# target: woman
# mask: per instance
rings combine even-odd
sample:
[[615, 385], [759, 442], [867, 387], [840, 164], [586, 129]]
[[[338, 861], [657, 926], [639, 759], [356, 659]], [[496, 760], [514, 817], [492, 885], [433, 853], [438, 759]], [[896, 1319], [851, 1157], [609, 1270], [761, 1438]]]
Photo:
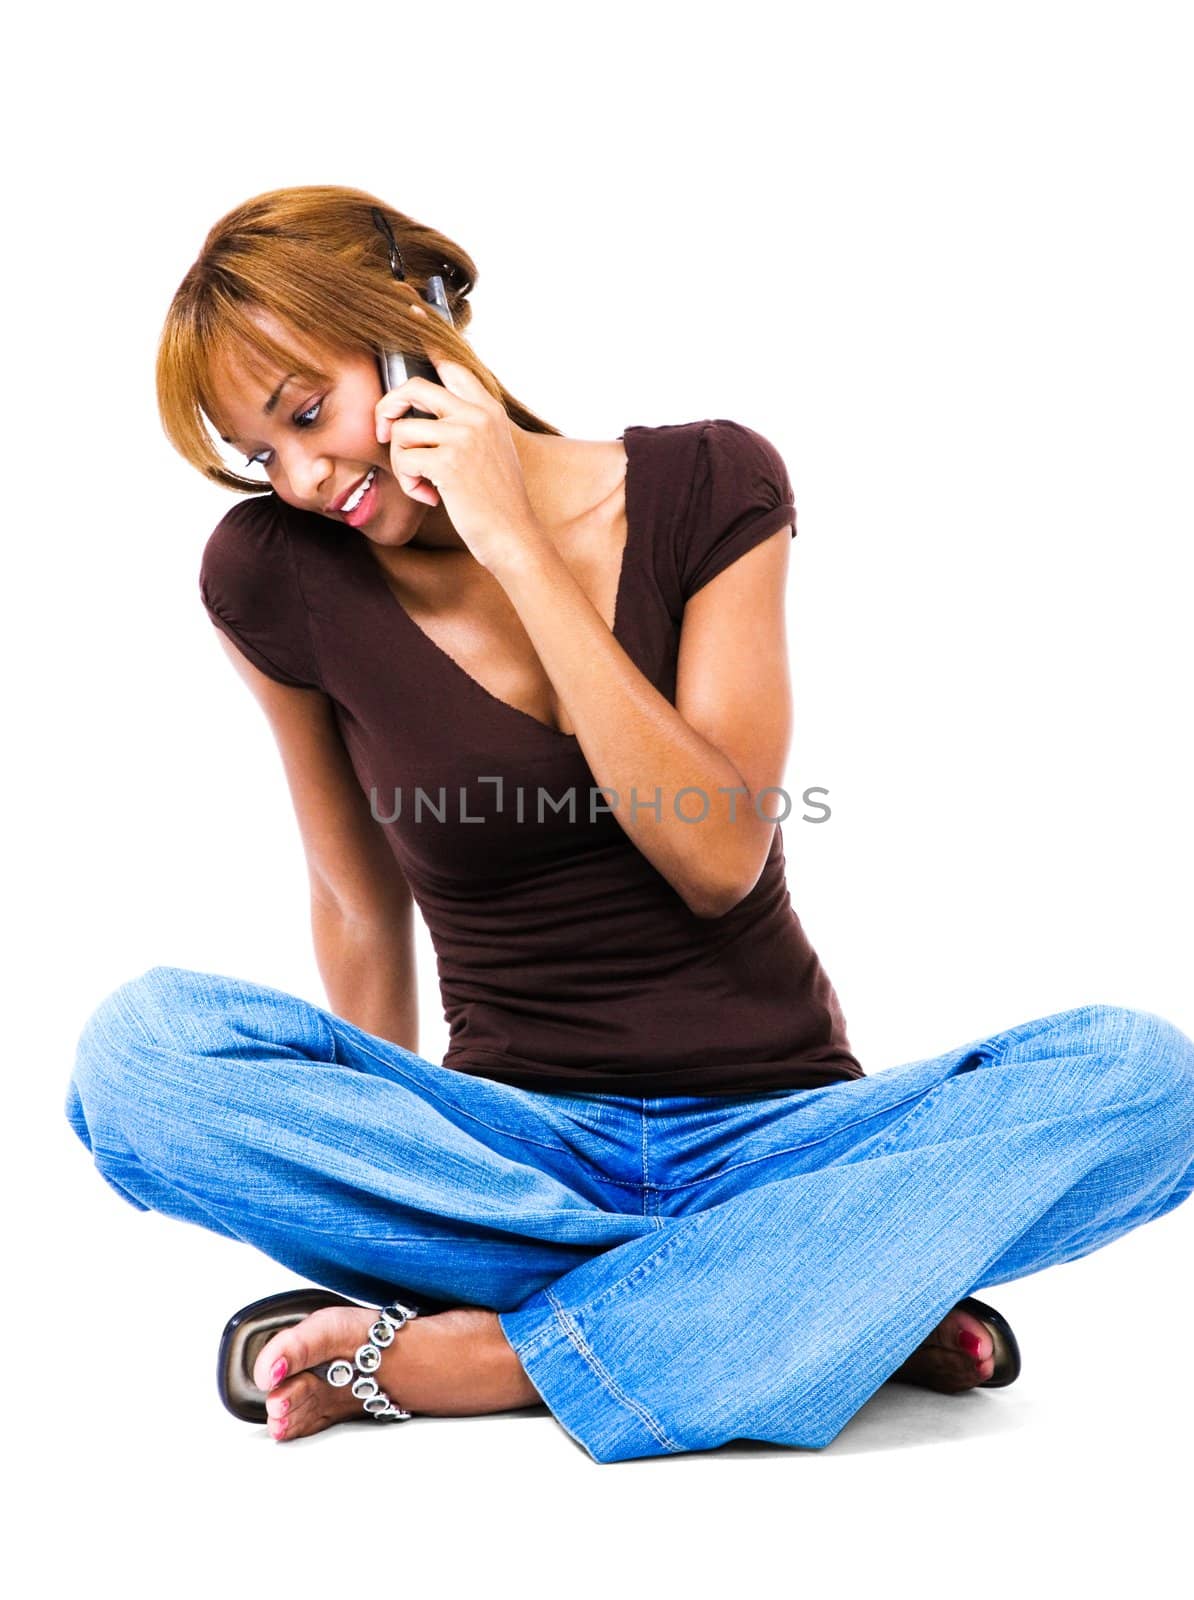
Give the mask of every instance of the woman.
[[[762, 435], [727, 419], [628, 429], [612, 442], [568, 439], [509, 395], [464, 340], [475, 265], [454, 242], [357, 190], [311, 186], [262, 194], [217, 222], [170, 305], [158, 359], [158, 396], [167, 436], [202, 473], [244, 494], [206, 543], [200, 591], [229, 658], [265, 711], [281, 753], [310, 870], [313, 935], [329, 1008], [245, 980], [158, 966], [114, 991], [83, 1028], [66, 1109], [104, 1178], [128, 1200], [248, 1241], [321, 1287], [264, 1299], [231, 1318], [221, 1348], [221, 1390], [230, 1408], [291, 1440], [348, 1418], [485, 1413], [543, 1403], [597, 1462], [713, 1447], [736, 1437], [821, 1448], [887, 1379], [954, 1392], [1013, 1381], [1020, 1363], [1012, 1330], [971, 1291], [1081, 1256], [1181, 1203], [1194, 1183], [1194, 1045], [1163, 1018], [1118, 1006], [1085, 1005], [868, 1077], [851, 1051], [839, 1003], [787, 897], [781, 834], [790, 725], [783, 596], [795, 513], [784, 461]], [[413, 901], [432, 934], [451, 1043], [441, 1065], [418, 1056]], [[386, 388], [377, 363], [387, 349], [431, 360], [423, 373]], [[208, 422], [247, 465], [234, 471], [214, 444]], [[428, 314], [438, 276], [450, 320]]]

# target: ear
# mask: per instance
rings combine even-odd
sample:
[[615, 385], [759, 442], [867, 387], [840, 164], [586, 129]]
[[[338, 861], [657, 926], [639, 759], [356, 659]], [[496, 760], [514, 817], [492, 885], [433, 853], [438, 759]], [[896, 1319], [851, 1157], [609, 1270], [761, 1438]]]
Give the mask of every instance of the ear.
[[430, 317], [428, 311], [421, 306], [417, 305], [412, 305], [410, 309], [412, 313], [426, 318]]

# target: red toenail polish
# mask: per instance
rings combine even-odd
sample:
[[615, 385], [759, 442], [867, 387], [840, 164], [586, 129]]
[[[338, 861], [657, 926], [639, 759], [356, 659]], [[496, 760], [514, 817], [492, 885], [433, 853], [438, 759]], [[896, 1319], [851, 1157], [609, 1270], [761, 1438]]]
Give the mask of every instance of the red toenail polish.
[[960, 1331], [958, 1335], [959, 1344], [971, 1355], [977, 1357], [982, 1346], [978, 1336], [968, 1331]]
[[279, 1358], [272, 1367], [270, 1372], [271, 1386], [279, 1383], [286, 1375], [288, 1368], [288, 1364], [286, 1358]]
[[279, 1414], [284, 1416], [288, 1411], [290, 1407], [290, 1402], [289, 1398], [283, 1398], [279, 1403]]

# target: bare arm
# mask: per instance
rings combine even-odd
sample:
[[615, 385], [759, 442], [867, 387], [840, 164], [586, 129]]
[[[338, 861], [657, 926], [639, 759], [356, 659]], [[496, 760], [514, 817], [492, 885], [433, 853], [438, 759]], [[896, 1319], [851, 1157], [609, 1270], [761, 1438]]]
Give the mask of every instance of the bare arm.
[[[755, 807], [760, 790], [781, 784], [792, 732], [784, 600], [792, 525], [788, 524], [735, 561], [690, 598], [683, 615], [674, 706], [648, 681], [604, 623], [563, 560], [546, 539], [528, 537], [494, 566], [576, 728], [578, 742], [598, 784], [617, 791], [616, 821], [698, 917], [722, 916], [750, 892], [763, 869], [774, 835], [775, 798]], [[700, 793], [675, 799], [689, 785]]]
[[327, 902], [313, 895], [311, 912], [314, 950], [331, 1011], [366, 1031], [418, 1054], [418, 998], [413, 926], [413, 916], [408, 916], [404, 926], [349, 919]]
[[225, 634], [218, 632], [222, 647], [266, 714], [281, 755], [307, 861], [311, 898], [311, 922], [314, 950], [331, 1011], [366, 1031], [418, 1052], [418, 1016], [412, 893], [358, 782], [337, 727], [329, 698], [318, 690], [292, 687], [275, 681], [248, 661]]

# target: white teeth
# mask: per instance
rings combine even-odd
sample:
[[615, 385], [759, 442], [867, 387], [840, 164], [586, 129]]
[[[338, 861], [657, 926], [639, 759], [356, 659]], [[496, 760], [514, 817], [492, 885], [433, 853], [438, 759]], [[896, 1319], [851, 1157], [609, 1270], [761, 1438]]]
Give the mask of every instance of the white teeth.
[[340, 508], [342, 513], [348, 512], [356, 508], [372, 483], [376, 472], [376, 468], [372, 468], [359, 487]]

